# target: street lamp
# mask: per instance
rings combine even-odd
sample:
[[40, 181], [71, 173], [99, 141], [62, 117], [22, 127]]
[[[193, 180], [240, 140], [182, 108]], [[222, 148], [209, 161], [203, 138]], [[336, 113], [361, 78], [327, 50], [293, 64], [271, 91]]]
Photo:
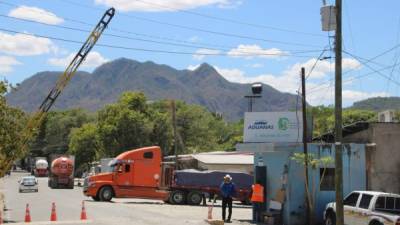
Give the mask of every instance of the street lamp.
[[251, 86], [252, 93], [253, 94], [244, 96], [244, 97], [248, 99], [248, 111], [251, 112], [252, 112], [253, 101], [254, 101], [253, 99], [257, 98], [261, 98], [262, 88], [263, 87], [262, 83], [253, 83]]

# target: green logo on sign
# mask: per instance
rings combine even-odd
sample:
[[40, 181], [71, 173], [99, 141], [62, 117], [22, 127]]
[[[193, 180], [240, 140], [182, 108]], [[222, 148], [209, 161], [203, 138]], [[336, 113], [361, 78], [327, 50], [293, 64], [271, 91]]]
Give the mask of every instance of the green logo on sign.
[[289, 126], [289, 119], [285, 117], [281, 117], [283, 118], [280, 118], [278, 122], [278, 126], [279, 130], [287, 130]]

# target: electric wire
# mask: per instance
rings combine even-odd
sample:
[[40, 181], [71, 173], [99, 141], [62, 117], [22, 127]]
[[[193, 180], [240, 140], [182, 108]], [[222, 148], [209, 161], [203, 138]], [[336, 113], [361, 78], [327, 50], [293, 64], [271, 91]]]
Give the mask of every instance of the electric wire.
[[[282, 41], [270, 39], [266, 39], [258, 37], [254, 37], [245, 35], [231, 33], [221, 32], [222, 31], [209, 30], [195, 27], [183, 25], [170, 23], [168, 22], [158, 20], [146, 18], [138, 16], [124, 14], [120, 14], [121, 17], [144, 21], [157, 24], [165, 25], [182, 29], [189, 30], [216, 35], [233, 38], [243, 39], [256, 41], [260, 41], [268, 43], [272, 43], [285, 45], [298, 46], [315, 47], [319, 47], [321, 46], [292, 42]], [[101, 10], [103, 9], [93, 7], [88, 5], [68, 0], [58, 0], [64, 3], [94, 10]]]
[[[132, 40], [146, 42], [154, 43], [158, 44], [167, 45], [177, 46], [196, 49], [203, 48], [203, 46], [195, 45], [181, 44], [177, 43], [169, 42], [158, 41], [145, 39], [128, 36], [112, 34], [108, 33], [104, 33], [103, 35], [113, 37]], [[33, 20], [26, 19], [13, 17], [1, 14], [0, 13], [0, 17], [2, 17], [14, 20], [32, 23], [38, 24], [46, 26], [55, 27], [65, 29], [82, 32], [90, 32], [92, 31], [88, 30], [60, 25], [50, 24]], [[247, 56], [248, 54], [253, 55], [251, 54], [256, 54], [260, 56], [269, 56], [269, 54], [267, 53], [259, 53], [248, 51], [244, 49], [240, 50], [241, 49], [235, 51], [241, 54], [237, 54], [238, 57], [239, 56]], [[282, 52], [287, 52], [291, 51], [291, 55], [294, 54], [308, 53], [310, 52], [321, 51], [319, 50], [303, 50], [305, 51], [297, 50], [282, 50]], [[208, 48], [206, 49], [221, 51], [225, 51], [229, 52], [230, 50], [231, 49], [212, 48]], [[284, 54], [282, 53], [282, 56], [288, 56], [288, 54]]]
[[236, 25], [238, 24], [253, 27], [278, 31], [282, 32], [293, 33], [312, 36], [323, 37], [324, 37], [324, 35], [294, 30], [270, 26], [259, 24], [251, 23], [233, 19], [214, 16], [196, 12], [190, 10], [180, 9], [172, 7], [162, 4], [155, 3], [142, 0], [134, 0], [134, 1], [143, 3], [149, 5], [157, 6], [161, 8], [169, 9], [175, 11], [188, 14], [197, 16], [209, 19], [220, 21], [231, 23]]
[[[213, 56], [230, 56], [226, 53], [213, 53], [195, 52], [173, 51], [166, 50], [152, 49], [141, 48], [124, 46], [113, 45], [109, 44], [99, 43], [96, 46], [109, 48], [116, 49], [128, 50], [137, 51], [149, 52], [158, 53], [175, 54], [180, 55], [192, 55]], [[61, 41], [66, 42], [78, 44], [82, 44], [84, 42], [61, 38], [52, 36], [36, 34], [34, 33], [26, 33], [0, 27], [0, 31], [3, 31], [16, 34], [21, 34], [36, 37], [47, 38], [53, 40]], [[281, 56], [295, 57], [304, 58], [308, 58], [312, 56], [298, 55], [288, 55], [276, 54], [270, 53], [272, 54], [264, 54], [262, 55]], [[254, 55], [246, 55], [249, 56], [256, 56], [256, 54], [252, 54]]]
[[[133, 32], [125, 30], [110, 27], [108, 30], [114, 31], [120, 33], [130, 34], [132, 35], [145, 37], [153, 39], [166, 40], [175, 42], [184, 44], [179, 44], [168, 42], [162, 41], [164, 42], [151, 40], [141, 38], [137, 38], [126, 36], [105, 33], [104, 35], [108, 36], [112, 36], [120, 38], [130, 39], [139, 41], [155, 43], [160, 44], [177, 46], [195, 48], [206, 48], [212, 50], [221, 50], [222, 47], [224, 51], [229, 51], [226, 49], [234, 49], [238, 47], [234, 46], [230, 46], [214, 44], [209, 43], [197, 42], [196, 43], [188, 41], [174, 39], [174, 38], [163, 37], [146, 34]], [[74, 28], [58, 25], [50, 24], [42, 22], [26, 19], [20, 18], [4, 15], [0, 15], [1, 17], [28, 22], [37, 23], [44, 25], [51, 26], [73, 30], [84, 31], [88, 31], [78, 28]], [[62, 17], [63, 20], [81, 24], [93, 27], [94, 25], [86, 22], [70, 18]], [[322, 50], [283, 50], [293, 52], [299, 51], [301, 54], [303, 51], [310, 52], [318, 52]], [[8, 2], [0, 1], [0, 4], [2, 4], [14, 7], [18, 7], [18, 5], [9, 3]], [[50, 15], [49, 13], [43, 12], [37, 12], [45, 15]], [[242, 50], [235, 50], [240, 52], [244, 50]], [[218, 49], [214, 47], [220, 47]]]

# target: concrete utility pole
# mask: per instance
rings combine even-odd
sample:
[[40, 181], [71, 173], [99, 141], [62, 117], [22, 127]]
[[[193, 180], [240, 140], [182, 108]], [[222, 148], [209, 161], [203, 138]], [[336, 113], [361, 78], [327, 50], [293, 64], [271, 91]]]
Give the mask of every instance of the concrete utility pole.
[[335, 47], [335, 180], [336, 202], [336, 225], [344, 225], [343, 206], [343, 176], [342, 169], [343, 171], [342, 152], [342, 0], [336, 0], [336, 24]]
[[[309, 183], [308, 168], [308, 158], [307, 137], [307, 129], [306, 108], [306, 98], [305, 77], [305, 69], [303, 66], [301, 69], [302, 93], [302, 108], [303, 128], [303, 150], [305, 157], [305, 176], [306, 188], [307, 188]], [[306, 225], [309, 225], [313, 223], [311, 219], [311, 214], [310, 205], [309, 203], [310, 201], [307, 189], [306, 192]]]

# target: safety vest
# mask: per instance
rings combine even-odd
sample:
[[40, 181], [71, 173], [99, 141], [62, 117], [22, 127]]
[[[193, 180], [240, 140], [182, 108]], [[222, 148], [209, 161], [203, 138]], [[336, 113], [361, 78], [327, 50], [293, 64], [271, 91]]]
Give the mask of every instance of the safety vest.
[[253, 186], [252, 184], [252, 190], [253, 192], [251, 197], [251, 201], [254, 202], [262, 202], [260, 203], [264, 202], [264, 187], [262, 185], [258, 184], [254, 184]]

